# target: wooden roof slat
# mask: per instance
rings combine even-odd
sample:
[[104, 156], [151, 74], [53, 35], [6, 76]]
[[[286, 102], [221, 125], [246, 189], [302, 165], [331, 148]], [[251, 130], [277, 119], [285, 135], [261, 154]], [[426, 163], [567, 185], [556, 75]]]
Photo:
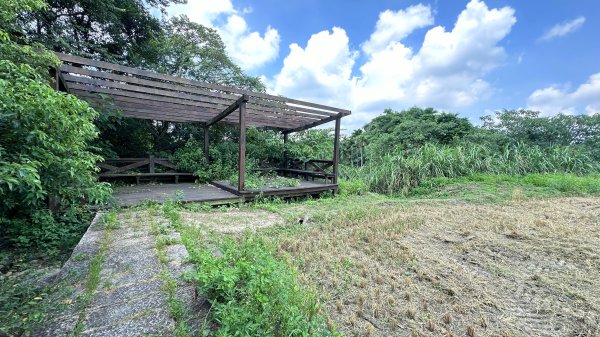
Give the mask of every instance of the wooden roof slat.
[[[133, 117], [138, 118], [141, 116], [148, 116], [153, 117], [149, 119], [160, 120], [164, 120], [164, 114], [155, 112], [151, 110], [127, 108], [119, 109], [117, 110], [122, 111], [124, 117]], [[248, 119], [248, 123], [252, 124], [252, 126], [263, 126], [270, 127], [278, 129], [284, 129], [289, 126], [284, 123], [273, 121], [266, 121], [258, 119]], [[173, 115], [166, 119], [168, 121], [179, 122], [183, 121], [188, 122], [200, 122], [207, 121], [207, 118], [200, 119], [195, 116], [190, 116], [183, 114], [178, 115]], [[238, 119], [232, 116], [221, 120], [225, 122], [232, 124], [237, 124]]]
[[[69, 83], [69, 86], [75, 89], [80, 88], [79, 84], [89, 84], [89, 91], [93, 91], [97, 88], [108, 88], [119, 89], [125, 92], [133, 92], [164, 97], [168, 97], [172, 98], [211, 104], [209, 107], [213, 107], [220, 110], [225, 108], [230, 105], [231, 100], [226, 100], [204, 96], [195, 95], [165, 90], [149, 88], [140, 86], [91, 78], [71, 75], [64, 75], [65, 80]], [[305, 119], [309, 122], [320, 119], [314, 116], [298, 115], [294, 113], [270, 109], [257, 109], [250, 105], [247, 110], [252, 113], [263, 114], [274, 114], [294, 116], [295, 119]]]
[[[198, 122], [206, 122], [214, 116], [214, 111], [202, 108], [195, 110], [180, 109], [166, 108], [149, 104], [125, 102], [116, 101], [112, 102], [108, 102], [92, 94], [81, 92], [77, 92], [79, 96], [83, 97], [94, 106], [99, 105], [106, 108], [114, 110], [122, 110], [127, 113], [131, 111], [152, 113], [152, 115], [158, 119], [169, 119], [175, 116], [183, 116], [193, 118]], [[281, 120], [272, 118], [266, 119], [261, 116], [249, 115], [247, 120], [259, 123], [262, 121], [269, 126], [283, 129], [288, 128], [292, 125], [302, 125], [297, 122], [282, 122]], [[237, 122], [237, 117], [230, 116], [232, 117], [226, 118], [231, 122]], [[113, 106], [107, 106], [106, 103], [111, 103]]]
[[[76, 93], [83, 91], [94, 93], [94, 92], [106, 94], [112, 96], [117, 96], [139, 98], [137, 99], [152, 101], [173, 103], [188, 106], [210, 108], [214, 109], [216, 115], [223, 110], [216, 106], [201, 102], [166, 97], [160, 98], [152, 95], [116, 90], [114, 89], [94, 87], [71, 82], [71, 90]], [[263, 117], [269, 120], [276, 118], [283, 121], [294, 122], [300, 122], [306, 125], [306, 121], [295, 117], [287, 116], [280, 117], [263, 113], [261, 112], [250, 109], [246, 111], [250, 115], [255, 115], [258, 117]]]
[[[180, 85], [176, 85], [169, 83], [143, 79], [132, 76], [121, 75], [109, 72], [105, 72], [67, 65], [61, 65], [60, 70], [64, 73], [71, 73], [93, 77], [141, 85], [146, 86], [202, 95], [207, 95], [232, 100], [236, 100], [239, 96], [231, 94], [227, 94], [215, 91], [207, 91], [207, 89], [201, 89]], [[324, 115], [329, 117], [338, 114], [319, 110], [296, 106], [293, 106], [263, 99], [251, 98], [251, 103], [262, 106], [270, 107], [302, 113], [304, 112], [311, 116], [315, 115], [320, 116]]]
[[157, 73], [150, 71], [114, 64], [102, 61], [98, 61], [77, 56], [58, 53], [56, 54], [62, 61], [102, 68], [112, 70], [124, 72], [156, 79], [184, 84], [229, 92], [263, 98], [270, 100], [280, 101], [299, 105], [303, 105], [327, 111], [334, 111], [346, 115], [351, 114], [349, 110], [342, 109], [305, 101], [293, 99], [245, 90], [221, 85], [213, 84]]
[[[242, 123], [233, 115], [238, 112], [230, 109], [240, 97], [245, 97], [245, 114], [250, 126], [267, 126], [281, 129], [285, 132], [307, 129], [342, 117], [350, 113], [350, 111], [319, 104], [214, 84], [182, 78], [76, 56], [57, 53], [59, 59], [67, 63], [60, 66], [57, 73], [67, 91], [100, 104], [112, 104], [129, 116], [150, 119], [180, 121], [193, 121], [211, 124], [221, 119], [229, 123]], [[110, 97], [108, 101], [101, 98], [97, 94], [104, 94]]]
[[[158, 111], [149, 106], [139, 106], [135, 107], [127, 106], [123, 106], [119, 104], [115, 104], [107, 109], [122, 111], [125, 117], [138, 117], [146, 114], [152, 117], [151, 119], [164, 120], [179, 121], [182, 117], [185, 121], [206, 122], [215, 114], [207, 114], [199, 112], [182, 110], [167, 112], [163, 110]], [[265, 120], [265, 119], [248, 116], [248, 121], [257, 124], [263, 123], [266, 126], [282, 129], [289, 128], [290, 124], [275, 120]], [[101, 106], [106, 107], [105, 102], [88, 98], [88, 102], [93, 106], [101, 105]], [[238, 118], [232, 115], [226, 117], [225, 121], [232, 123], [236, 123]]]
[[[142, 113], [129, 113], [125, 117], [140, 119], [155, 120], [164, 120], [152, 114]], [[179, 118], [175, 117], [171, 117], [168, 121], [173, 122], [185, 123], [198, 122], [198, 120], [181, 117]], [[265, 125], [259, 122], [252, 121], [248, 121], [246, 125], [253, 127], [268, 127], [278, 129], [282, 129], [281, 127], [277, 127], [269, 125]], [[233, 125], [237, 124], [229, 120], [225, 120], [221, 122], [228, 124]]]
[[[232, 96], [233, 100], [217, 99], [204, 95], [205, 96], [200, 96], [183, 93], [175, 91], [155, 89], [142, 86], [131, 85], [124, 83], [108, 81], [86, 77], [76, 76], [65, 74], [64, 77], [68, 83], [81, 83], [105, 87], [150, 94], [178, 98], [182, 98], [201, 102], [219, 104], [226, 108], [233, 101], [239, 98], [239, 96]], [[251, 110], [277, 114], [294, 116], [301, 118], [316, 120], [323, 118], [323, 116], [319, 116], [312, 114], [307, 114], [290, 110], [279, 110], [261, 106], [257, 106], [254, 104], [249, 104], [248, 107]], [[206, 90], [203, 94], [207, 94]]]

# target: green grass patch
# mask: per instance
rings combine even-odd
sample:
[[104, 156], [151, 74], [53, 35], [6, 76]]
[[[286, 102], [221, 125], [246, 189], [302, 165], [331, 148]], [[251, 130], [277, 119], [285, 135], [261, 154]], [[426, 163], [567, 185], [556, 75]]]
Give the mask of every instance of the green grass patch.
[[178, 224], [180, 219], [176, 207], [177, 203], [169, 201], [163, 205], [162, 210], [163, 213], [171, 222], [154, 222], [151, 227], [151, 234], [155, 236], [157, 246], [157, 252], [158, 258], [162, 265], [163, 269], [160, 276], [163, 283], [162, 288], [167, 297], [169, 313], [176, 323], [173, 333], [174, 337], [186, 337], [191, 335], [190, 328], [186, 321], [186, 314], [184, 306], [182, 302], [177, 296], [177, 282], [168, 271], [166, 265], [169, 259], [166, 250], [166, 246], [178, 243], [181, 243], [179, 239], [170, 238], [164, 235], [171, 233]]
[[519, 198], [599, 195], [600, 191], [600, 175], [577, 176], [570, 174], [530, 174], [522, 176], [502, 175], [483, 175], [479, 174], [456, 178], [437, 178], [426, 180], [408, 194], [408, 198], [451, 198], [478, 201], [486, 201], [490, 202], [507, 200]]

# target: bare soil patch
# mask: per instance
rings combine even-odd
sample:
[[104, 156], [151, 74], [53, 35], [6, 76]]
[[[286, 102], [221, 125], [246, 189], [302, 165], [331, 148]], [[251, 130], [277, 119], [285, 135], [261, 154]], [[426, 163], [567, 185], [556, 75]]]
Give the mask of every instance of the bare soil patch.
[[600, 336], [600, 198], [559, 198], [485, 205], [462, 203], [415, 203], [408, 205], [377, 206], [361, 218], [343, 212], [329, 225], [318, 226], [299, 236], [282, 239], [280, 246], [282, 255], [289, 256], [300, 271], [303, 282], [316, 286], [330, 314], [331, 323], [350, 336]]
[[275, 213], [262, 210], [230, 208], [224, 211], [212, 212], [202, 212], [180, 211], [184, 223], [194, 226], [205, 226], [217, 232], [231, 234], [239, 233], [245, 230], [254, 231], [261, 228], [269, 227], [285, 223], [284, 219], [279, 215]]

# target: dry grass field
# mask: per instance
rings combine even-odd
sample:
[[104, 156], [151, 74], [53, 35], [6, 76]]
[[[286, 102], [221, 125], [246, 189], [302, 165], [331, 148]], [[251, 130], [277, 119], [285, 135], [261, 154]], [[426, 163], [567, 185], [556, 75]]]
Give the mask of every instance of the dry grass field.
[[281, 211], [290, 220], [303, 213], [309, 223], [307, 230], [290, 233], [280, 230], [278, 237], [281, 255], [288, 258], [299, 271], [302, 282], [316, 289], [329, 314], [330, 323], [349, 336], [600, 336], [600, 198], [574, 198], [516, 200], [500, 203], [480, 204], [457, 201], [428, 201], [396, 202], [381, 200], [351, 201], [346, 207], [324, 214], [315, 207], [299, 206]]

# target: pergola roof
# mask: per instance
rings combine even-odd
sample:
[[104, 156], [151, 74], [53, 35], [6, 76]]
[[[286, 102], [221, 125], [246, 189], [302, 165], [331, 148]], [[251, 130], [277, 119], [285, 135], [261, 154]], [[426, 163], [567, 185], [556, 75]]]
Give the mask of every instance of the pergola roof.
[[277, 96], [182, 78], [66, 54], [56, 54], [63, 63], [59, 69], [58, 76], [68, 92], [95, 105], [113, 106], [128, 117], [179, 122], [197, 122], [212, 124], [222, 118], [225, 122], [238, 123], [239, 113], [236, 108], [241, 100], [246, 101], [246, 122], [248, 126], [277, 128], [286, 133], [303, 130], [329, 122], [350, 114], [348, 110]]

